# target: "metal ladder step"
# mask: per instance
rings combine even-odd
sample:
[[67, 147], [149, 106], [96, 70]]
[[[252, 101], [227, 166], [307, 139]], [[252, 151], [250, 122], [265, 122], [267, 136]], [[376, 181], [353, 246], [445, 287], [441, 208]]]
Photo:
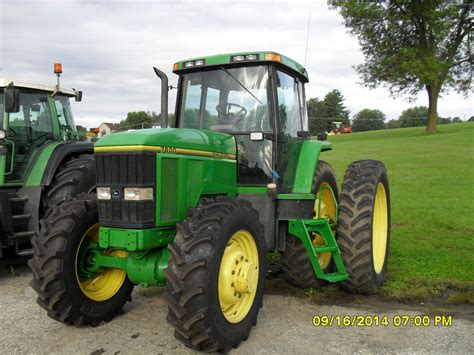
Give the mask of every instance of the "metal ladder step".
[[[320, 219], [304, 220], [290, 220], [288, 225], [289, 229], [289, 232], [299, 238], [302, 242], [310, 259], [311, 264], [317, 278], [325, 280], [329, 282], [336, 282], [346, 280], [349, 276], [346, 271], [341, 256], [339, 248], [328, 220], [321, 218]], [[318, 258], [317, 253], [324, 253], [327, 252], [331, 253], [332, 260], [333, 260], [337, 271], [332, 273], [325, 273], [320, 264]], [[313, 233], [316, 233], [322, 237], [324, 241], [324, 245], [320, 246], [313, 246]]]
[[24, 202], [28, 201], [28, 198], [26, 197], [11, 197], [9, 198], [10, 202]]
[[22, 214], [18, 215], [12, 215], [12, 220], [22, 220], [31, 218], [31, 214]]
[[323, 278], [327, 281], [332, 282], [337, 282], [342, 281], [347, 279], [349, 275], [347, 273], [339, 272], [335, 272], [333, 273], [329, 273], [325, 274]]
[[13, 234], [15, 238], [20, 238], [31, 237], [35, 235], [36, 233], [33, 231], [24, 231], [22, 232], [14, 232]]
[[15, 253], [19, 256], [28, 256], [33, 254], [34, 253], [34, 249], [33, 248], [23, 249], [18, 249], [18, 247], [16, 247]]
[[316, 246], [318, 247], [313, 247], [314, 251], [319, 253], [332, 252], [330, 253], [337, 252], [339, 251], [338, 247], [332, 246]]

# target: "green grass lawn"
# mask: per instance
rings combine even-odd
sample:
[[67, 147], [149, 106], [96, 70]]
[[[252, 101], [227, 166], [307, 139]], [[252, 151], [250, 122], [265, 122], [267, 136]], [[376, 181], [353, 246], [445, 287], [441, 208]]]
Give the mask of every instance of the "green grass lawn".
[[421, 298], [442, 294], [449, 298], [449, 302], [474, 302], [474, 123], [459, 123], [439, 126], [439, 133], [434, 135], [426, 135], [423, 127], [387, 130], [342, 135], [329, 137], [335, 150], [322, 154], [321, 158], [331, 163], [336, 171], [338, 181], [341, 182], [346, 167], [352, 161], [362, 159], [373, 159], [382, 161], [388, 169], [392, 210], [390, 252], [387, 281], [382, 289], [382, 293], [397, 298]]

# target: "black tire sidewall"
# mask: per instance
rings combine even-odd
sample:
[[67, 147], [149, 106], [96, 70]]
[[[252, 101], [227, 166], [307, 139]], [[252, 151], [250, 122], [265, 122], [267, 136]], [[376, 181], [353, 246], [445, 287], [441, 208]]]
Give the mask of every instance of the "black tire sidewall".
[[68, 199], [73, 198], [82, 193], [90, 193], [95, 189], [96, 181], [95, 162], [92, 155], [81, 155], [76, 158], [71, 159], [63, 163], [61, 167], [56, 171], [51, 184], [47, 187], [46, 192], [42, 197], [43, 213], [43, 217], [47, 217], [52, 207]]
[[376, 180], [374, 197], [372, 207], [372, 217], [374, 214], [377, 188], [379, 183], [382, 183], [385, 189], [386, 196], [387, 202], [387, 237], [385, 254], [384, 259], [384, 263], [381, 272], [377, 274], [375, 270], [374, 260], [373, 241], [374, 234], [373, 227], [373, 218], [370, 223], [370, 227], [372, 238], [370, 247], [371, 253], [371, 262], [373, 278], [373, 282], [379, 287], [382, 285], [385, 280], [386, 276], [387, 269], [389, 256], [390, 234], [390, 223], [391, 217], [390, 212], [391, 212], [389, 184], [388, 183], [388, 177], [386, 171], [383, 169], [378, 169]]
[[[328, 183], [332, 190], [336, 199], [336, 203], [339, 204], [339, 198], [338, 187], [335, 174], [330, 164], [324, 161], [319, 160], [318, 162], [319, 168], [318, 166], [315, 172], [315, 176], [313, 181], [312, 192], [315, 196], [318, 194], [320, 186], [324, 183]], [[334, 261], [332, 257], [327, 266], [322, 270], [326, 273], [332, 271], [334, 268]], [[318, 282], [326, 284], [325, 280], [318, 279]], [[313, 203], [316, 204], [316, 198]]]
[[72, 312], [78, 312], [94, 321], [96, 319], [101, 320], [111, 318], [118, 310], [122, 308], [125, 302], [130, 298], [130, 293], [135, 285], [126, 277], [122, 285], [115, 295], [109, 299], [104, 301], [95, 301], [86, 296], [80, 288], [76, 274], [76, 259], [79, 248], [85, 234], [89, 228], [98, 222], [98, 213], [97, 204], [92, 208], [87, 209], [85, 214], [79, 219], [77, 219], [73, 229], [69, 233], [65, 250], [62, 254], [62, 261], [64, 266], [62, 276], [65, 285], [67, 296], [72, 304]]
[[[264, 238], [258, 227], [259, 221], [247, 211], [245, 215], [234, 214], [217, 233], [215, 241], [213, 256], [209, 264], [210, 275], [209, 292], [209, 310], [211, 317], [211, 322], [215, 325], [215, 329], [220, 333], [221, 338], [225, 338], [229, 339], [229, 343], [233, 343], [239, 341], [255, 323], [259, 309], [262, 305], [263, 294], [265, 289], [266, 279], [266, 246]], [[247, 230], [253, 237], [258, 250], [259, 264], [259, 280], [254, 300], [249, 312], [243, 320], [237, 323], [230, 323], [223, 315], [220, 305], [218, 293], [218, 281], [221, 261], [228, 242], [233, 235], [240, 230]]]
[[335, 196], [337, 202], [339, 202], [338, 186], [337, 184], [336, 177], [331, 167], [327, 162], [323, 161], [319, 161], [318, 164], [322, 165], [320, 170], [316, 169], [315, 176], [311, 190], [313, 194], [317, 195], [320, 185], [326, 181], [332, 189]]

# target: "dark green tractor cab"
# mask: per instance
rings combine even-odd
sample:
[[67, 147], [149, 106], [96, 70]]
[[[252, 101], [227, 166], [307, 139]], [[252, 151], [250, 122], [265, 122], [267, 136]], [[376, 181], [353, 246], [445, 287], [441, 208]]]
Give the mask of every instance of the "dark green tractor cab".
[[32, 254], [30, 239], [36, 235], [40, 219], [45, 217], [54, 205], [81, 192], [92, 192], [95, 187], [95, 169], [93, 157], [93, 144], [79, 141], [69, 101], [72, 98], [81, 99], [82, 93], [77, 91], [64, 89], [58, 87], [24, 83], [0, 79], [0, 257], [27, 257]]

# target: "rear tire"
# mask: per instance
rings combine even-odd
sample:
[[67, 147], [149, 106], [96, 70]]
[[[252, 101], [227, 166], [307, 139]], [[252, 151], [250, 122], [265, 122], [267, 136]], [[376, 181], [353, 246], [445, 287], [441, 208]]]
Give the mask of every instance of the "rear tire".
[[380, 161], [368, 160], [362, 160], [351, 163], [346, 171], [343, 182], [339, 208], [339, 219], [337, 229], [337, 240], [346, 270], [350, 277], [340, 285], [349, 292], [371, 294], [376, 293], [385, 280], [389, 252], [390, 230], [390, 196], [387, 172], [384, 165]]
[[95, 162], [92, 154], [85, 154], [69, 160], [62, 164], [56, 173], [43, 198], [43, 217], [47, 217], [54, 205], [58, 204], [67, 199], [73, 198], [82, 193], [90, 193], [94, 191], [96, 182]]
[[34, 250], [33, 258], [28, 262], [33, 274], [33, 278], [30, 284], [38, 294], [37, 303], [47, 311], [48, 316], [56, 320], [67, 324], [95, 326], [104, 321], [109, 321], [120, 312], [126, 302], [131, 300], [131, 293], [134, 286], [125, 275], [123, 282], [112, 282], [113, 291], [109, 292], [105, 289], [105, 296], [99, 301], [89, 298], [79, 282], [80, 278], [77, 262], [80, 248], [87, 234], [92, 227], [98, 224], [98, 205], [94, 194], [82, 194], [75, 199], [66, 201], [53, 208], [47, 219], [41, 221], [41, 228], [38, 236], [32, 239]]
[[[189, 347], [201, 351], [219, 351], [226, 352], [232, 347], [237, 347], [242, 340], [246, 340], [252, 327], [257, 321], [257, 315], [262, 304], [266, 273], [266, 247], [262, 225], [259, 220], [257, 211], [251, 207], [249, 202], [236, 198], [223, 196], [203, 199], [196, 209], [191, 210], [189, 216], [181, 223], [177, 225], [177, 234], [175, 240], [168, 247], [171, 255], [168, 267], [165, 271], [167, 291], [165, 297], [169, 309], [167, 320], [175, 329], [175, 337]], [[252, 286], [246, 291], [242, 291], [241, 276], [246, 280], [245, 285]], [[245, 256], [234, 257], [243, 250]]]
[[[286, 247], [281, 257], [282, 266], [282, 270], [289, 282], [298, 287], [305, 288], [318, 288], [327, 285], [327, 281], [316, 278], [309, 257], [301, 240], [287, 232], [286, 239]], [[330, 164], [324, 161], [318, 161], [312, 188], [312, 193], [317, 194], [321, 185], [325, 183], [330, 186], [338, 203], [338, 190], [335, 173]], [[328, 263], [326, 262], [322, 265], [325, 273], [331, 272], [333, 265], [332, 258]], [[328, 255], [322, 256], [327, 259]], [[331, 253], [322, 253], [326, 255]]]

